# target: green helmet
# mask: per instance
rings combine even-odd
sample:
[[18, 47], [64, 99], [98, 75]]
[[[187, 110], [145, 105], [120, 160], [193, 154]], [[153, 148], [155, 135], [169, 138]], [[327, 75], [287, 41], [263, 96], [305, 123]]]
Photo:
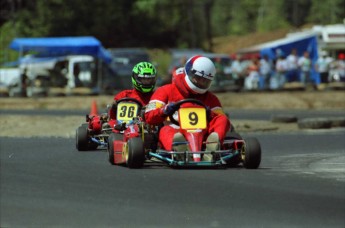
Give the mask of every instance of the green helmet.
[[132, 74], [132, 81], [133, 87], [137, 90], [141, 92], [146, 93], [153, 91], [156, 81], [156, 70], [152, 63], [146, 62], [141, 62], [137, 64], [133, 67]]

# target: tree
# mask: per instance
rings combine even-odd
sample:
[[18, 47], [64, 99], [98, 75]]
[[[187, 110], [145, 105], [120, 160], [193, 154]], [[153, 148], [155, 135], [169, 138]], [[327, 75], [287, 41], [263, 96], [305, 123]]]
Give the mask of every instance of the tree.
[[313, 23], [324, 24], [343, 23], [343, 21], [345, 17], [345, 12], [344, 8], [345, 4], [345, 0], [329, 0], [325, 1], [321, 0], [311, 0], [311, 7], [309, 15], [307, 17], [309, 22]]
[[90, 0], [86, 2], [82, 0], [1, 0], [0, 5], [0, 16], [1, 50], [5, 50], [11, 40], [16, 37], [82, 36], [91, 35], [99, 39], [105, 47], [128, 47], [168, 48], [172, 47], [189, 48], [203, 48], [211, 51], [213, 46], [212, 37], [247, 34], [253, 32], [261, 32], [290, 27], [299, 27], [308, 22], [320, 24], [341, 23], [345, 16], [344, 6], [345, 0], [249, 0], [115, 0]]

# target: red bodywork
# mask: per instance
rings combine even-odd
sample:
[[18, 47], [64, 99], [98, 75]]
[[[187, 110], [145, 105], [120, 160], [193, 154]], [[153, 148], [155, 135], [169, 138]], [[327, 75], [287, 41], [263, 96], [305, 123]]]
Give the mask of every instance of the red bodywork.
[[86, 120], [89, 124], [88, 128], [95, 134], [97, 134], [101, 133], [102, 127], [102, 123], [101, 116], [97, 115], [93, 116], [87, 116], [87, 120]]
[[107, 142], [109, 143], [113, 143], [113, 144], [114, 152], [113, 150], [114, 156], [114, 163], [117, 164], [125, 164], [127, 161], [127, 143], [130, 138], [139, 137], [140, 137], [140, 130], [139, 125], [135, 124], [132, 124], [128, 126], [126, 130], [125, 130], [120, 134], [124, 137], [123, 138], [122, 140], [115, 140], [112, 142]]
[[[189, 132], [186, 130], [180, 129], [180, 131], [184, 136], [189, 143], [189, 148], [191, 153], [195, 152], [199, 152], [202, 151], [203, 143], [205, 132], [206, 131], [189, 131]], [[201, 157], [200, 154], [193, 154], [193, 159], [196, 163], [197, 162], [201, 161]]]

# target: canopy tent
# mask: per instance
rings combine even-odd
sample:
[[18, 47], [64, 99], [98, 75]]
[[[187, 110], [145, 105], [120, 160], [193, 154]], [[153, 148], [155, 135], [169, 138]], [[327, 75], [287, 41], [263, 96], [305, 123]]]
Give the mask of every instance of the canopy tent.
[[93, 37], [89, 36], [83, 37], [52, 37], [30, 38], [16, 38], [11, 42], [10, 47], [12, 49], [20, 52], [21, 54], [28, 51], [32, 51], [37, 52], [37, 56], [44, 57], [60, 56], [69, 55], [90, 55], [99, 58], [105, 62], [110, 63], [112, 58], [110, 53], [104, 49], [100, 41]]
[[294, 35], [287, 36], [286, 38], [280, 39], [273, 41], [264, 43], [247, 48], [242, 49], [238, 51], [238, 53], [245, 54], [259, 54], [260, 56], [267, 55], [270, 59], [274, 59], [277, 57], [277, 53], [281, 53], [286, 56], [290, 53], [293, 48], [296, 48], [299, 56], [303, 55], [303, 52], [308, 51], [312, 60], [315, 61], [318, 59], [317, 34], [312, 32], [312, 33], [309, 32], [305, 33], [301, 33]]
[[[302, 32], [300, 33], [292, 34], [284, 38], [269, 42], [261, 44], [247, 48], [239, 50], [238, 53], [247, 56], [263, 56], [268, 55], [269, 59], [274, 60], [281, 55], [286, 56], [290, 54], [292, 49], [297, 49], [297, 56], [302, 56], [305, 51], [308, 51], [311, 60], [314, 65], [318, 58], [318, 51], [317, 32]], [[311, 75], [312, 77], [317, 84], [320, 81], [319, 74], [315, 72], [314, 68], [312, 66]]]

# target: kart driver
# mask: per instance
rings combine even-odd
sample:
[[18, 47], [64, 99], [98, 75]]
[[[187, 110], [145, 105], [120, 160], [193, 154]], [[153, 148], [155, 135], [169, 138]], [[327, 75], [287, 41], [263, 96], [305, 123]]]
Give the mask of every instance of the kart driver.
[[156, 72], [154, 65], [148, 62], [140, 62], [134, 66], [132, 72], [132, 77], [131, 77], [133, 89], [124, 90], [120, 92], [114, 96], [114, 100], [112, 105], [108, 112], [109, 118], [108, 124], [113, 127], [117, 124], [116, 117], [116, 113], [117, 101], [123, 98], [133, 98], [137, 100], [141, 103], [143, 107], [148, 104], [153, 93], [155, 86], [157, 77]]
[[[172, 150], [172, 142], [178, 142], [185, 141], [184, 136], [179, 131], [179, 126], [178, 126], [166, 121], [167, 117], [173, 114], [177, 109], [175, 102], [188, 98], [191, 98], [199, 100], [205, 104], [211, 111], [211, 116], [207, 128], [207, 139], [206, 150], [211, 151], [218, 150], [224, 139], [227, 131], [230, 130], [230, 121], [224, 113], [219, 100], [214, 94], [208, 91], [215, 76], [216, 70], [214, 63], [209, 58], [198, 55], [192, 57], [186, 62], [185, 66], [177, 69], [173, 74], [173, 79], [171, 84], [164, 85], [156, 90], [152, 96], [150, 101], [145, 110], [145, 120], [148, 124], [157, 125], [164, 122], [166, 124], [161, 129], [159, 133], [159, 141], [165, 150]], [[204, 154], [204, 160], [210, 159]], [[180, 151], [181, 148], [177, 149], [173, 146], [175, 150]]]

